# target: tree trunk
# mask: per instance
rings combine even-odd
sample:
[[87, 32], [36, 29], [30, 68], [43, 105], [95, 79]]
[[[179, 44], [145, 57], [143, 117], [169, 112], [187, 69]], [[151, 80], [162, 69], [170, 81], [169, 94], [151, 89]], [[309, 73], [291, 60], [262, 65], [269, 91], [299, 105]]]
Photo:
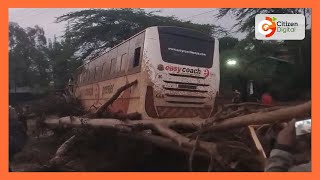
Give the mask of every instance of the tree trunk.
[[[45, 124], [52, 128], [61, 126], [65, 127], [66, 126], [77, 127], [86, 126], [97, 127], [116, 130], [130, 134], [143, 130], [151, 130], [157, 133], [164, 138], [166, 138], [171, 141], [165, 142], [156, 142], [159, 140], [153, 139], [151, 140], [158, 144], [170, 146], [174, 142], [180, 147], [191, 150], [199, 143], [198, 147], [201, 152], [209, 154], [215, 158], [218, 162], [223, 163], [222, 158], [217, 149], [217, 144], [212, 142], [208, 142], [200, 140], [198, 142], [174, 130], [183, 128], [187, 131], [195, 132], [197, 129], [204, 133], [208, 131], [215, 131], [228, 130], [232, 128], [237, 128], [246, 127], [250, 125], [268, 124], [287, 121], [291, 120], [293, 118], [299, 118], [308, 116], [311, 111], [311, 101], [303, 104], [291, 107], [288, 107], [268, 112], [261, 112], [230, 118], [218, 123], [216, 123], [211, 126], [204, 128], [207, 121], [199, 119], [170, 119], [148, 120], [127, 121], [123, 121], [116, 119], [92, 119], [70, 116], [57, 119], [49, 119], [45, 120]], [[145, 138], [148, 142], [151, 139]], [[148, 136], [147, 134], [141, 136]]]

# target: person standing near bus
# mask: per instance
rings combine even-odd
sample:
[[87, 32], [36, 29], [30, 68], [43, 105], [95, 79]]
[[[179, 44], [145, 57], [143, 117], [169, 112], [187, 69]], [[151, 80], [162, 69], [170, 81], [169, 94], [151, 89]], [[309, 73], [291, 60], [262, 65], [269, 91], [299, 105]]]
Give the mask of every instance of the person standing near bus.
[[232, 99], [232, 103], [240, 103], [241, 101], [241, 93], [236, 89], [235, 91], [234, 89], [233, 95], [234, 93], [234, 97]]
[[271, 105], [273, 103], [273, 99], [270, 93], [269, 92], [265, 92], [265, 94], [264, 92], [261, 98], [261, 100], [262, 104], [267, 105]]

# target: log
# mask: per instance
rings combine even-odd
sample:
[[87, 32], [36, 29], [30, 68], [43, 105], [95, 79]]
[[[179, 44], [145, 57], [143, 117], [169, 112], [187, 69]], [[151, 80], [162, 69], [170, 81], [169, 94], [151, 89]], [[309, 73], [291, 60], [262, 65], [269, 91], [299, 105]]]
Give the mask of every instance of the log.
[[87, 126], [96, 127], [100, 127], [108, 129], [116, 129], [120, 131], [126, 131], [130, 132], [129, 125], [122, 121], [117, 119], [96, 119], [82, 118], [70, 116], [66, 116], [68, 117], [64, 117], [57, 119], [46, 119], [44, 122], [48, 127], [55, 128], [63, 126], [64, 127], [81, 127], [85, 125]]
[[[145, 120], [129, 121], [121, 121], [117, 119], [93, 119], [74, 117], [70, 117], [63, 117], [59, 119], [46, 119], [45, 122], [48, 126], [58, 126], [63, 124], [73, 126], [81, 126], [84, 124], [95, 127], [100, 127], [116, 129], [123, 130], [123, 127], [137, 126], [144, 127], [144, 129], [155, 129], [159, 131], [163, 130], [157, 126], [160, 125], [170, 128], [180, 127], [185, 128], [196, 129], [200, 129], [205, 121], [198, 119], [179, 119], [181, 118], [173, 119]], [[303, 104], [291, 107], [283, 108], [278, 110], [267, 112], [262, 112], [254, 113], [242, 116], [235, 117], [228, 119], [216, 124], [206, 130], [221, 130], [233, 128], [244, 127], [251, 125], [273, 124], [272, 123], [288, 121], [294, 118], [304, 117], [311, 112], [311, 101]], [[164, 130], [162, 133], [166, 133]], [[166, 136], [170, 136], [168, 133]]]
[[[45, 124], [49, 126], [56, 127], [62, 125], [78, 127], [85, 125], [96, 127], [102, 127], [106, 128], [115, 129], [128, 132], [132, 131], [132, 127], [138, 127], [144, 129], [152, 129], [158, 132], [165, 137], [170, 138], [180, 144], [190, 145], [189, 138], [185, 139], [182, 135], [171, 130], [170, 128], [180, 127], [185, 128], [196, 130], [200, 129], [205, 121], [197, 119], [170, 119], [148, 120], [126, 121], [121, 121], [117, 119], [93, 119], [74, 117], [63, 117], [59, 119], [49, 119], [45, 120]], [[303, 117], [311, 111], [311, 101], [303, 104], [291, 107], [284, 108], [277, 110], [269, 112], [259, 112], [227, 119], [208, 128], [203, 132], [211, 130], [223, 130], [232, 128], [245, 127], [250, 125], [254, 125], [271, 124], [277, 122], [282, 122], [290, 120], [293, 118]], [[195, 141], [191, 141], [191, 146], [193, 147]], [[187, 144], [186, 139], [188, 142]]]
[[191, 149], [198, 143], [199, 150], [204, 153], [207, 153], [220, 163], [220, 165], [223, 165], [222, 158], [219, 154], [217, 148], [217, 144], [211, 142], [199, 141], [197, 142], [182, 135], [169, 128], [181, 125], [184, 127], [190, 127], [194, 128], [197, 124], [200, 128], [200, 123], [193, 120], [179, 119], [172, 119], [150, 120], [127, 121], [123, 121], [116, 119], [93, 119], [74, 117], [64, 117], [59, 119], [49, 119], [45, 120], [45, 124], [46, 124], [50, 127], [57, 127], [61, 126], [68, 127], [66, 126], [75, 127], [80, 127], [84, 125], [94, 127], [102, 127], [108, 129], [114, 129], [118, 130], [122, 132], [132, 132], [136, 129], [145, 130], [150, 129], [158, 132], [161, 136], [165, 137], [174, 142], [179, 146], [184, 148]]
[[75, 143], [75, 139], [76, 137], [74, 134], [73, 136], [64, 142], [58, 149], [55, 155], [49, 162], [50, 165], [48, 166], [56, 166], [61, 165], [67, 162], [69, 160], [63, 156], [65, 156], [65, 155], [73, 145]]
[[283, 122], [288, 121], [294, 118], [302, 118], [311, 113], [311, 103], [309, 100], [309, 102], [295, 106], [279, 109], [274, 111], [266, 112], [262, 112], [254, 113], [242, 116], [240, 116], [228, 119], [225, 120], [220, 123], [218, 123], [211, 127], [210, 130], [221, 130], [233, 128], [244, 127], [250, 125], [255, 125], [270, 124], [278, 122]]
[[221, 121], [225, 119], [226, 119], [230, 118], [235, 117], [241, 113], [247, 110], [243, 108], [241, 108], [239, 109], [234, 111], [226, 115], [222, 116], [222, 115], [217, 117], [214, 119], [212, 120], [216, 122]]
[[265, 161], [267, 158], [266, 154], [265, 152], [257, 135], [253, 126], [248, 126], [248, 128], [250, 132], [250, 134], [253, 140], [258, 151], [259, 151]]
[[[43, 122], [50, 127], [68, 126], [75, 127], [87, 126], [98, 127], [115, 130], [129, 134], [134, 134], [138, 130], [152, 130], [164, 138], [168, 138], [168, 142], [162, 140], [150, 139], [149, 135], [141, 135], [145, 140], [153, 142], [165, 147], [170, 146], [174, 143], [180, 148], [187, 149], [190, 151], [196, 146], [199, 152], [206, 154], [214, 160], [219, 163], [222, 167], [226, 167], [222, 157], [218, 151], [218, 147], [216, 143], [199, 140], [198, 141], [189, 138], [175, 131], [174, 128], [183, 128], [189, 130], [189, 132], [193, 132], [197, 130], [201, 131], [204, 133], [208, 131], [217, 131], [235, 128], [246, 127], [250, 125], [269, 124], [280, 122], [288, 121], [294, 118], [304, 117], [311, 112], [311, 101], [303, 104], [291, 107], [284, 108], [268, 112], [261, 112], [230, 118], [218, 123], [214, 124], [210, 127], [203, 126], [206, 121], [201, 119], [179, 119], [181, 118], [173, 119], [143, 120], [131, 121], [122, 121], [118, 119], [93, 119], [69, 116], [70, 117], [63, 117], [59, 119], [48, 119]], [[203, 132], [202, 126], [206, 128]]]
[[[251, 125], [257, 125], [270, 124], [280, 122], [288, 121], [294, 118], [304, 117], [311, 112], [311, 103], [310, 101], [303, 104], [298, 105], [290, 107], [291, 106], [279, 107], [270, 107], [262, 109], [257, 112], [245, 115], [229, 118], [222, 121], [219, 118], [220, 115], [216, 115], [212, 118], [202, 124], [199, 128], [198, 132], [193, 133], [192, 137], [210, 131], [219, 131], [228, 129], [232, 128], [236, 128], [245, 127]], [[235, 111], [225, 116], [232, 116], [234, 112], [238, 113]], [[217, 114], [221, 114], [222, 110], [217, 113]], [[220, 122], [215, 122], [216, 119]], [[229, 105], [233, 106], [234, 104]], [[257, 103], [253, 103], [254, 105]]]
[[[80, 127], [84, 125], [95, 127], [102, 127], [108, 129], [114, 129], [118, 130], [122, 132], [132, 132], [134, 128], [143, 129], [151, 129], [159, 133], [163, 136], [173, 140], [175, 142], [184, 147], [192, 147], [195, 145], [195, 141], [191, 140], [176, 132], [170, 129], [170, 127], [177, 127], [175, 126], [184, 127], [190, 127], [194, 128], [200, 125], [202, 121], [197, 122], [193, 120], [192, 121], [183, 119], [174, 119], [152, 120], [147, 120], [127, 121], [123, 121], [116, 119], [95, 119], [83, 118], [68, 116], [69, 117], [64, 117], [57, 119], [49, 119], [45, 120], [45, 124], [50, 127], [55, 128], [60, 126], [69, 127]], [[202, 146], [200, 142], [200, 148], [204, 149], [208, 152], [215, 152], [214, 148], [208, 147], [211, 146], [205, 143]]]
[[101, 118], [109, 118], [123, 120], [140, 120], [142, 119], [142, 115], [141, 114], [137, 112], [125, 114], [126, 113], [116, 113], [108, 111], [101, 113], [101, 116], [98, 117]]
[[120, 96], [122, 92], [134, 85], [138, 83], [138, 81], [136, 80], [123, 86], [118, 89], [117, 90], [113, 96], [107, 101], [96, 110], [92, 115], [92, 117], [97, 117], [110, 105]]

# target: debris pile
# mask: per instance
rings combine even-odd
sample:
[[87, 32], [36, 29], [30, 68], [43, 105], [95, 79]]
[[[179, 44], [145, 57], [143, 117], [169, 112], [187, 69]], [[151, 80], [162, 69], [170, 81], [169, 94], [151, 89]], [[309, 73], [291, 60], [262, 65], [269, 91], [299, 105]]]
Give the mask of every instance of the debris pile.
[[[311, 101], [300, 105], [283, 107], [275, 106], [267, 106], [256, 103], [247, 103], [223, 105], [219, 106], [218, 110], [213, 117], [204, 120], [196, 119], [165, 119], [151, 120], [141, 119], [140, 113], [126, 114], [112, 113], [107, 110], [109, 106], [115, 101], [124, 90], [136, 83], [135, 81], [120, 88], [111, 99], [110, 99], [93, 113], [87, 113], [80, 116], [74, 114], [57, 118], [48, 118], [43, 120], [43, 124], [48, 128], [55, 130], [56, 133], [60, 131], [68, 134], [54, 156], [45, 167], [48, 169], [54, 169], [60, 171], [98, 171], [115, 170], [115, 164], [129, 164], [128, 159], [138, 161], [147, 156], [146, 154], [151, 153], [154, 146], [173, 150], [178, 153], [187, 155], [186, 170], [193, 171], [263, 171], [265, 161], [269, 154], [274, 136], [267, 132], [274, 131], [283, 122], [289, 121], [293, 118], [301, 118], [310, 117], [311, 107]], [[131, 155], [139, 151], [139, 155]]]

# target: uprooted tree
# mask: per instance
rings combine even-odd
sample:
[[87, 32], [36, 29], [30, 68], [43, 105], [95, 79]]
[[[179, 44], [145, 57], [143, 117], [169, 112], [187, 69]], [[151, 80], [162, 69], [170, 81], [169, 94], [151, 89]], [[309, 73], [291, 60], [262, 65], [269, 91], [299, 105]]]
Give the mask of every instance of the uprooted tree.
[[[117, 93], [111, 98], [94, 113], [81, 116], [68, 116], [57, 118], [45, 119], [44, 124], [51, 129], [62, 128], [74, 128], [78, 129], [85, 128], [85, 131], [81, 131], [81, 136], [90, 130], [108, 132], [118, 136], [123, 136], [152, 143], [160, 147], [172, 149], [189, 154], [189, 171], [193, 170], [193, 160], [195, 156], [199, 156], [209, 159], [208, 171], [233, 171], [250, 161], [254, 163], [256, 168], [247, 167], [247, 171], [253, 170], [256, 171], [263, 170], [263, 166], [265, 159], [265, 153], [255, 133], [247, 127], [252, 127], [260, 125], [273, 125], [288, 121], [294, 118], [304, 118], [310, 116], [311, 108], [311, 102], [307, 102], [299, 105], [289, 107], [268, 106], [255, 103], [248, 103], [225, 105], [221, 107], [212, 118], [202, 120], [197, 118], [167, 119], [150, 120], [148, 119], [132, 120], [131, 115], [123, 115], [119, 117], [112, 113], [103, 113], [103, 110], [107, 110], [109, 106], [115, 101], [122, 91], [137, 83], [138, 82], [134, 81], [118, 89]], [[77, 140], [78, 133], [71, 133], [70, 137], [58, 150], [54, 158], [49, 162], [49, 166], [57, 166], [67, 164], [72, 158], [72, 153], [66, 156]]]

